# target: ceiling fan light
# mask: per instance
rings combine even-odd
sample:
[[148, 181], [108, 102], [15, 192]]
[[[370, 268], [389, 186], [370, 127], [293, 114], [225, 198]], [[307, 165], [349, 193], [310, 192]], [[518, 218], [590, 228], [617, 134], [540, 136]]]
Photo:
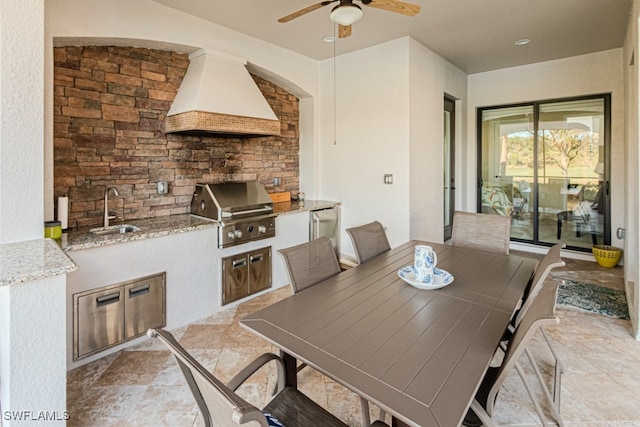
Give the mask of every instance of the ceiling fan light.
[[341, 25], [346, 26], [351, 25], [361, 19], [363, 15], [363, 13], [360, 7], [354, 4], [341, 4], [335, 7], [334, 7], [330, 15], [330, 19], [334, 22]]

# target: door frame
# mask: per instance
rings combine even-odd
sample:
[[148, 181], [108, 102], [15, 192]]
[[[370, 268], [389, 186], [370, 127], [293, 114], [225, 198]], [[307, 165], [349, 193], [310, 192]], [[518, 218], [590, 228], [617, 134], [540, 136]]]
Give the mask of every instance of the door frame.
[[[604, 105], [604, 118], [605, 132], [603, 132], [604, 140], [604, 154], [605, 158], [604, 167], [603, 196], [604, 210], [603, 239], [605, 245], [611, 245], [611, 196], [610, 192], [611, 168], [610, 164], [611, 160], [611, 93], [600, 93], [590, 95], [562, 98], [558, 98], [528, 102], [482, 107], [476, 107], [476, 145], [477, 149], [476, 162], [476, 209], [478, 213], [482, 212], [482, 187], [483, 181], [481, 173], [482, 169], [482, 115], [483, 111], [524, 106], [533, 106], [534, 146], [534, 159], [538, 159], [539, 137], [539, 114], [540, 106], [545, 104], [602, 98]], [[538, 215], [533, 215], [534, 226], [533, 233], [533, 240], [512, 238], [511, 241], [543, 246], [550, 246], [554, 244], [547, 242], [540, 242], [539, 237], [539, 220]], [[532, 205], [534, 212], [538, 212], [539, 205], [538, 194], [538, 169], [534, 167], [534, 181], [532, 187]], [[586, 252], [591, 252], [591, 248], [585, 248], [570, 246], [568, 249]]]
[[[455, 208], [455, 146], [456, 136], [455, 132], [456, 122], [456, 99], [446, 94], [444, 96], [444, 106], [443, 111], [449, 113], [449, 133], [450, 137], [448, 158], [449, 156], [449, 175], [450, 179], [448, 183], [444, 181], [444, 191], [450, 193], [448, 194], [449, 200], [449, 218], [444, 217], [444, 241], [450, 240], [452, 232], [453, 216]], [[446, 215], [446, 206], [444, 206], [443, 216]], [[446, 204], [446, 196], [443, 200], [443, 205]], [[444, 166], [446, 171], [447, 166], [446, 163]], [[444, 179], [446, 179], [446, 173], [444, 174]], [[446, 155], [443, 157], [446, 159]]]

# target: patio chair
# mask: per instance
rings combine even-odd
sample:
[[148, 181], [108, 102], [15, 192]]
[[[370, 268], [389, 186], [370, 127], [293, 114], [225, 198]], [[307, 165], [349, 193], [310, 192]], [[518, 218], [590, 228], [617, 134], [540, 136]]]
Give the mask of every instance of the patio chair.
[[[287, 427], [304, 427], [315, 425], [343, 427], [347, 425], [295, 388], [284, 386], [284, 364], [278, 356], [272, 353], [266, 353], [260, 356], [242, 370], [226, 385], [214, 376], [192, 357], [175, 339], [172, 334], [162, 329], [148, 329], [147, 336], [160, 339], [169, 349], [175, 357], [202, 414], [205, 426], [209, 427], [213, 425], [228, 427], [243, 425], [265, 427], [273, 425], [268, 419], [275, 419]], [[267, 363], [272, 361], [276, 362], [277, 372], [277, 389], [271, 401], [261, 410], [234, 393], [250, 376]]]
[[292, 289], [295, 294], [330, 277], [337, 275], [341, 270], [332, 245], [330, 240], [326, 235], [319, 238], [302, 244], [287, 248], [278, 250], [278, 253], [283, 257]]
[[453, 219], [452, 230], [451, 244], [455, 246], [486, 251], [502, 254], [509, 254], [509, 250], [511, 219], [509, 216], [455, 211]]
[[380, 222], [375, 221], [370, 223], [356, 227], [345, 229], [351, 239], [355, 251], [358, 264], [361, 264], [391, 249], [385, 232], [384, 228]]
[[[506, 347], [506, 341], [510, 340], [515, 330], [521, 322], [525, 314], [530, 308], [543, 287], [548, 276], [553, 268], [562, 267], [566, 264], [561, 257], [561, 250], [566, 246], [563, 244], [556, 244], [550, 248], [546, 255], [537, 266], [524, 294], [523, 301], [519, 309], [513, 315], [509, 326], [504, 336], [504, 340], [501, 344], [501, 347], [504, 351]], [[554, 361], [554, 366], [553, 387], [551, 396], [551, 400], [558, 413], [560, 412], [561, 376], [564, 371], [564, 367], [550, 339], [542, 327], [540, 331], [548, 346]], [[542, 386], [546, 384], [536, 363], [532, 365], [537, 378]], [[525, 351], [528, 357], [532, 357], [528, 349]]]
[[554, 268], [566, 266], [561, 257], [561, 250], [566, 246], [560, 243], [552, 246], [544, 257], [538, 264], [525, 290], [522, 304], [512, 317], [512, 326], [517, 327], [523, 316], [529, 308], [542, 287], [547, 277]]
[[[516, 370], [521, 379], [543, 425], [548, 425], [548, 420], [542, 409], [536, 393], [531, 387], [519, 359], [525, 353], [530, 363], [538, 373], [537, 362], [531, 352], [527, 350], [527, 346], [537, 331], [546, 325], [557, 325], [559, 321], [555, 314], [555, 307], [559, 282], [553, 282], [542, 287], [536, 295], [530, 295], [531, 302], [527, 310], [523, 314], [508, 343], [502, 363], [499, 367], [490, 367], [486, 373], [469, 411], [463, 422], [464, 426], [495, 425], [491, 419], [498, 394], [505, 380], [512, 369]], [[558, 425], [563, 427], [563, 422], [559, 412], [559, 406], [556, 406], [547, 386], [542, 382], [542, 394]]]
[[[324, 280], [338, 274], [341, 270], [332, 245], [330, 240], [326, 235], [319, 238], [299, 245], [283, 249], [277, 251], [283, 257], [292, 289], [294, 294], [319, 283]], [[363, 419], [363, 426], [369, 426], [370, 422], [368, 406], [368, 402], [361, 398], [362, 413]], [[308, 365], [302, 363], [296, 367], [298, 372]], [[381, 427], [387, 425], [377, 421], [371, 426]], [[385, 414], [381, 412], [381, 418]]]
[[[332, 245], [330, 239], [326, 236], [321, 237], [292, 247], [278, 250], [278, 252], [283, 258], [293, 293], [297, 293], [322, 281], [330, 277], [337, 275], [341, 270]], [[296, 368], [298, 372], [307, 365], [303, 363]]]

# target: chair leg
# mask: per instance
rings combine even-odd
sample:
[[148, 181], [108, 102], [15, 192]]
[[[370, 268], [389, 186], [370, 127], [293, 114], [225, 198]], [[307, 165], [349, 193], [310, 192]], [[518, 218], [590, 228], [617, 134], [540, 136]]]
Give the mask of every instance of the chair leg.
[[545, 331], [541, 328], [542, 334], [555, 360], [554, 383], [553, 397], [553, 401], [557, 409], [559, 417], [560, 412], [561, 386], [561, 376], [564, 372], [564, 366], [549, 338]]
[[470, 407], [475, 413], [482, 422], [484, 426], [491, 427], [495, 427], [496, 425], [492, 419], [482, 406], [478, 402], [478, 401], [474, 399]]
[[370, 427], [370, 423], [369, 406], [368, 401], [362, 397], [361, 398], [362, 422], [363, 427]]
[[[525, 374], [520, 364], [517, 361], [515, 365], [516, 370], [521, 378], [526, 390], [530, 397], [535, 407], [537, 413], [541, 421], [543, 426], [548, 425], [548, 421], [542, 410], [542, 409], [533, 392], [530, 387], [529, 383], [527, 382]], [[544, 386], [543, 389], [547, 389]]]

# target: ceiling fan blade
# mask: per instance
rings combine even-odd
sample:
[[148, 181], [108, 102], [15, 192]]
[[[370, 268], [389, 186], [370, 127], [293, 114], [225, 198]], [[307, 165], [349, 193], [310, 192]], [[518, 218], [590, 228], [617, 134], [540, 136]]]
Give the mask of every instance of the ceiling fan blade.
[[369, 2], [363, 1], [363, 4], [372, 7], [388, 11], [402, 14], [408, 16], [415, 16], [420, 12], [421, 6], [416, 4], [409, 3], [397, 0], [370, 0]]
[[339, 25], [339, 28], [338, 32], [339, 38], [346, 38], [352, 35], [352, 26], [350, 25], [347, 26]]
[[277, 22], [284, 23], [288, 22], [305, 14], [318, 9], [329, 4], [339, 0], [326, 0], [321, 2], [320, 2], [299, 10], [283, 17], [277, 20], [279, 21]]

